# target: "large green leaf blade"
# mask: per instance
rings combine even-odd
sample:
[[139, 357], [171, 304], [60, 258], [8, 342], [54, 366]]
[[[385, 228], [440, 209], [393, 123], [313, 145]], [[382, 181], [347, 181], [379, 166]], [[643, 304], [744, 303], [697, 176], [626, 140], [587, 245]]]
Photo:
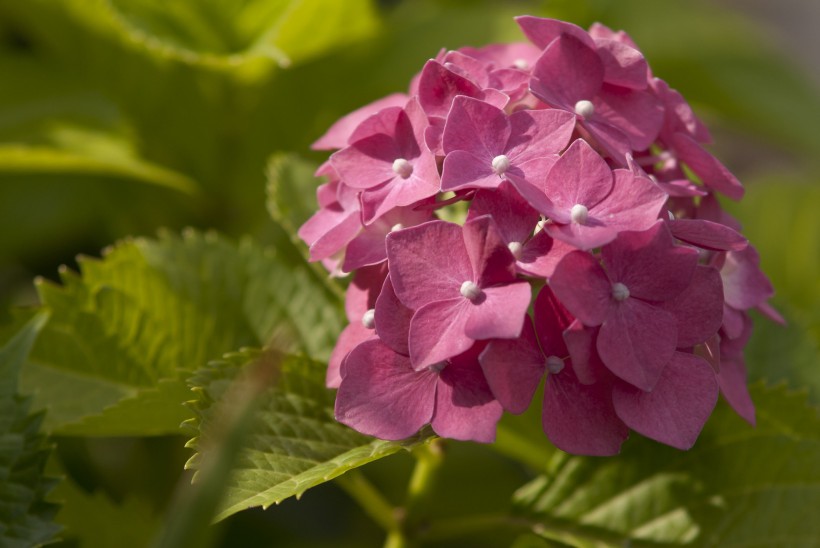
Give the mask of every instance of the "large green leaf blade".
[[45, 543], [53, 539], [61, 527], [52, 522], [58, 506], [48, 502], [44, 499], [54, 486], [55, 481], [44, 477], [44, 469], [50, 450], [44, 443], [44, 437], [39, 431], [43, 413], [30, 414], [31, 399], [20, 396], [17, 389], [18, 376], [38, 334], [46, 322], [47, 313], [40, 313], [27, 322], [23, 328], [0, 349], [0, 546], [12, 548], [24, 548]]
[[820, 426], [817, 410], [807, 405], [805, 394], [788, 393], [783, 387], [771, 388], [757, 385], [751, 390], [758, 409], [758, 424], [756, 429], [744, 424], [725, 404], [718, 408], [695, 447], [687, 452], [681, 452], [641, 438], [629, 441], [621, 456], [612, 459], [566, 456], [555, 461], [550, 471], [518, 491], [516, 503], [523, 513], [534, 520], [535, 528], [548, 538], [555, 538], [579, 546], [594, 545], [615, 546], [627, 541], [634, 545], [759, 546], [813, 546], [820, 534], [820, 525], [813, 517], [820, 502]]
[[[216, 518], [222, 519], [246, 508], [257, 506], [267, 507], [293, 496], [299, 497], [307, 489], [330, 480], [349, 470], [394, 453], [421, 441], [423, 436], [400, 443], [377, 440], [364, 436], [335, 421], [333, 414], [334, 394], [324, 386], [324, 364], [300, 356], [288, 356], [281, 362], [276, 381], [261, 397], [256, 417], [239, 455], [237, 466], [229, 480], [228, 491]], [[229, 355], [223, 360], [213, 362], [197, 372], [190, 382], [198, 397], [191, 405], [198, 417], [190, 424], [198, 434], [206, 435], [214, 422], [218, 420], [217, 405], [231, 384], [240, 377], [244, 369], [262, 356], [260, 352], [246, 351]], [[197, 450], [206, 445], [206, 439], [196, 437], [188, 445]], [[197, 467], [203, 454], [197, 453], [189, 462], [188, 467]]]
[[178, 424], [190, 416], [181, 404], [191, 397], [184, 380], [194, 369], [236, 347], [264, 345], [272, 335], [288, 341], [290, 348], [326, 360], [344, 321], [340, 302], [309, 267], [271, 249], [264, 249], [245, 241], [237, 245], [213, 234], [202, 235], [191, 231], [180, 237], [165, 234], [157, 240], [137, 239], [126, 241], [108, 250], [103, 259], [79, 258], [81, 275], [62, 270], [62, 287], [44, 281], [37, 284], [42, 303], [52, 314], [22, 374], [23, 390], [34, 394], [35, 406], [49, 408], [45, 428], [56, 433], [78, 435], [151, 435], [178, 432]]

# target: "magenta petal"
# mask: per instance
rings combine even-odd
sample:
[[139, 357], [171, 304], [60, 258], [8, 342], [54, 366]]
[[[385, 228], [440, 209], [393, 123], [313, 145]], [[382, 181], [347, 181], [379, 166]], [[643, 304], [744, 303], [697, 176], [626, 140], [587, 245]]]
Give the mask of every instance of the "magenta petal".
[[435, 116], [446, 117], [455, 96], [482, 97], [482, 90], [470, 80], [446, 68], [440, 63], [434, 60], [429, 60], [425, 65], [419, 78], [418, 99], [420, 104], [428, 116]]
[[598, 53], [605, 67], [604, 81], [610, 84], [637, 90], [647, 89], [648, 84], [648, 67], [645, 59], [639, 51], [629, 45], [614, 39], [596, 39], [595, 42]]
[[610, 193], [613, 183], [613, 173], [604, 160], [584, 139], [576, 139], [547, 174], [545, 191], [558, 210], [553, 212], [551, 216], [556, 222], [563, 223], [569, 222], [569, 211], [574, 205], [579, 204], [591, 209], [603, 200]]
[[533, 307], [535, 326], [541, 348], [545, 356], [556, 356], [563, 359], [568, 355], [562, 332], [573, 322], [574, 318], [559, 300], [548, 284], [540, 290]]
[[618, 167], [623, 167], [627, 165], [626, 157], [633, 152], [629, 138], [623, 131], [611, 125], [607, 121], [598, 119], [594, 118], [581, 121], [578, 126], [579, 130], [585, 130], [589, 135], [593, 143], [597, 143], [598, 147], [609, 156]]
[[[332, 221], [325, 217], [318, 222], [324, 224], [334, 223], [332, 227], [316, 239], [310, 246], [310, 261], [317, 261], [325, 259], [342, 250], [358, 233], [362, 227], [360, 214], [357, 210], [352, 212], [342, 212], [337, 215], [331, 215]], [[329, 211], [320, 209], [303, 227], [305, 227], [315, 219], [320, 219], [320, 215]]]
[[385, 134], [375, 134], [355, 142], [351, 145], [338, 151], [331, 155], [330, 162], [346, 185], [358, 189], [364, 189], [376, 187], [397, 177], [392, 168], [393, 161], [402, 156], [393, 137]]
[[597, 343], [598, 352], [602, 360], [609, 370], [625, 381], [643, 390], [651, 391], [675, 351], [677, 339], [676, 319], [673, 315], [661, 309], [637, 299], [629, 298], [614, 307], [612, 311], [600, 328]]
[[473, 281], [483, 288], [490, 285], [509, 282], [515, 280], [515, 260], [506, 243], [502, 238], [494, 220], [489, 216], [482, 216], [466, 222], [463, 227], [464, 244], [471, 263], [473, 276], [465, 279]]
[[471, 309], [474, 305], [464, 297], [454, 299], [438, 301], [427, 304], [416, 310], [410, 322], [409, 339], [408, 343], [410, 356], [414, 367], [419, 370], [446, 360], [464, 352], [471, 347], [474, 341], [465, 334], [466, 325], [471, 316]]
[[539, 219], [539, 215], [515, 189], [509, 181], [503, 181], [496, 191], [486, 190], [478, 191], [471, 202], [467, 218], [468, 221], [484, 215], [491, 215], [505, 243], [516, 242], [521, 243], [525, 242], [532, 232]]
[[413, 370], [407, 357], [395, 353], [378, 340], [371, 340], [361, 344], [349, 354], [345, 364], [345, 376], [341, 383], [336, 397], [335, 412], [336, 419], [362, 433], [389, 440], [399, 440], [415, 434], [422, 426], [430, 421], [434, 412], [437, 374], [427, 370], [417, 372]]
[[539, 348], [531, 321], [527, 318], [520, 338], [509, 340], [492, 340], [481, 354], [479, 360], [483, 371], [492, 392], [504, 409], [514, 414], [523, 413], [528, 407], [545, 371], [545, 363], [544, 356]]
[[492, 170], [491, 159], [480, 158], [469, 152], [457, 150], [450, 152], [445, 158], [441, 178], [441, 191], [448, 191], [465, 188], [476, 188], [493, 189], [498, 187], [502, 179]]
[[594, 99], [603, 84], [604, 68], [600, 58], [593, 48], [574, 37], [564, 34], [552, 41], [539, 58], [534, 67], [530, 84], [532, 93], [541, 100], [550, 105], [573, 110], [577, 101]]
[[557, 209], [545, 193], [544, 185], [547, 175], [559, 159], [559, 155], [551, 155], [542, 157], [531, 159], [513, 166], [504, 174], [507, 179], [533, 208], [545, 215]]
[[603, 260], [613, 281], [623, 283], [629, 290], [631, 296], [651, 301], [663, 301], [673, 298], [688, 286], [698, 260], [698, 252], [691, 247], [675, 246], [671, 235], [664, 221], [658, 221], [646, 231], [629, 231], [621, 232], [616, 240], [603, 248], [602, 253]]
[[431, 153], [424, 152], [420, 157], [413, 162], [414, 171], [408, 179], [404, 180], [398, 177], [389, 181], [381, 186], [366, 190], [361, 194], [362, 214], [362, 219], [366, 225], [397, 207], [408, 206], [436, 195], [440, 189], [440, 182], [435, 160]]
[[771, 297], [774, 293], [771, 283], [759, 267], [759, 256], [754, 247], [749, 246], [742, 251], [727, 253], [721, 271], [724, 287], [726, 303], [735, 309], [747, 310], [763, 303]]
[[462, 235], [462, 227], [455, 224], [441, 221], [432, 221], [418, 226], [391, 233], [386, 238], [387, 254], [391, 280], [397, 296], [409, 308], [417, 309], [428, 302], [455, 298], [462, 298], [458, 290], [464, 281], [473, 279], [473, 272]]
[[698, 266], [693, 274], [692, 281], [688, 287], [674, 299], [664, 302], [660, 306], [671, 313], [676, 317], [678, 337], [677, 348], [687, 348], [706, 341], [718, 332], [723, 322], [723, 287], [721, 277], [714, 267]]
[[628, 436], [629, 430], [617, 416], [613, 407], [611, 396], [611, 386], [607, 383], [584, 385], [578, 382], [567, 369], [559, 373], [548, 376], [544, 397], [542, 421], [544, 430], [547, 436], [556, 447], [571, 454], [599, 456], [610, 456], [619, 453], [622, 444]]
[[470, 440], [485, 443], [494, 442], [496, 426], [503, 412], [502, 406], [495, 400], [476, 359], [472, 356], [468, 359], [454, 358], [441, 372], [436, 388], [436, 398], [434, 415], [431, 424], [434, 431], [442, 437], [461, 440]]
[[374, 308], [377, 299], [381, 291], [387, 275], [387, 270], [385, 265], [377, 265], [363, 268], [357, 272], [347, 289], [345, 301], [345, 309], [349, 322], [360, 322], [363, 314], [368, 310]]
[[332, 125], [323, 136], [311, 145], [312, 150], [326, 150], [339, 149], [347, 146], [349, 138], [358, 125], [370, 116], [388, 107], [400, 107], [405, 105], [408, 99], [408, 95], [401, 93], [395, 93], [379, 99], [344, 116]]
[[537, 233], [525, 244], [521, 258], [516, 263], [517, 270], [522, 274], [545, 278], [551, 278], [557, 265], [565, 255], [577, 250], [574, 246], [552, 238], [543, 230]]
[[409, 355], [408, 339], [411, 320], [414, 312], [403, 305], [396, 296], [389, 276], [384, 280], [384, 284], [375, 304], [375, 327], [378, 337], [393, 350], [404, 355]]
[[595, 258], [590, 254], [579, 250], [566, 255], [558, 264], [550, 281], [550, 285], [560, 300], [573, 315], [586, 325], [591, 326], [599, 325], [604, 322], [613, 304], [612, 293], [612, 285], [603, 269]]
[[673, 236], [678, 239], [705, 249], [724, 251], [740, 251], [748, 247], [748, 240], [735, 230], [725, 225], [702, 219], [678, 219], [667, 222]]
[[700, 432], [715, 406], [718, 395], [718, 386], [714, 372], [707, 362], [695, 355], [676, 352], [666, 367], [652, 392], [647, 392], [623, 383], [616, 384], [613, 390], [613, 401], [617, 414], [629, 427], [646, 436], [685, 451], [693, 446]]
[[343, 329], [338, 338], [333, 351], [329, 359], [328, 368], [326, 375], [326, 386], [329, 388], [338, 388], [341, 382], [341, 365], [343, 361], [351, 351], [364, 341], [375, 338], [375, 332], [371, 329], [365, 328], [361, 321], [353, 321]]
[[534, 158], [560, 153], [568, 144], [575, 126], [575, 117], [572, 113], [558, 109], [544, 109], [542, 110], [523, 110], [513, 113], [509, 119], [512, 131], [506, 147], [506, 154], [511, 158], [516, 159], [514, 163], [519, 164]]
[[472, 339], [476, 340], [496, 338], [509, 339], [518, 337], [521, 332], [531, 298], [531, 287], [525, 280], [504, 285], [482, 288], [482, 296], [474, 302], [466, 301], [470, 304], [466, 309], [467, 319], [464, 327], [466, 335]]
[[503, 111], [483, 101], [464, 96], [458, 96], [453, 101], [452, 106], [448, 114], [442, 139], [443, 151], [447, 153], [458, 150], [468, 152], [478, 158], [484, 159], [488, 166], [494, 157], [503, 153], [510, 135], [510, 124]]
[[691, 137], [683, 133], [677, 133], [672, 136], [672, 144], [679, 160], [683, 162], [700, 178], [704, 185], [721, 193], [734, 200], [740, 200], [744, 194], [744, 189], [742, 185], [730, 171]]
[[594, 119], [599, 120], [604, 120], [624, 133], [629, 139], [631, 148], [637, 151], [646, 150], [657, 138], [663, 122], [664, 111], [661, 101], [647, 91], [631, 90], [624, 88], [605, 84], [594, 102], [595, 110]]
[[753, 426], [756, 424], [756, 415], [754, 405], [748, 390], [747, 381], [747, 373], [745, 365], [741, 359], [724, 359], [721, 363], [721, 369], [717, 376], [721, 392], [727, 401], [737, 414]]
[[572, 370], [580, 383], [585, 384], [592, 384], [606, 380], [611, 379], [612, 375], [603, 363], [598, 354], [596, 346], [598, 328], [585, 327], [576, 319], [565, 330], [562, 335], [570, 357]]
[[574, 37], [583, 42], [590, 47], [594, 47], [595, 43], [584, 29], [576, 25], [555, 19], [530, 16], [516, 16], [515, 20], [527, 38], [536, 46], [541, 49], [545, 48], [556, 38], [563, 34], [567, 34]]

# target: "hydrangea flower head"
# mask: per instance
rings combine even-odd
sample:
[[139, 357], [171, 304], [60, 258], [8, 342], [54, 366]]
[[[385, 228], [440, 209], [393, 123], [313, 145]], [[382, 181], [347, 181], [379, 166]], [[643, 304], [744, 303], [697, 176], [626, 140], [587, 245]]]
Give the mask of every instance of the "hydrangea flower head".
[[776, 321], [782, 321], [767, 301], [774, 293], [738, 223], [722, 210], [718, 197], [740, 200], [744, 186], [705, 147], [712, 137], [682, 96], [654, 74], [630, 36], [596, 23], [588, 30], [561, 21], [525, 16], [516, 19], [528, 42], [444, 50], [424, 65], [407, 88], [360, 108], [334, 124], [313, 148], [335, 151], [318, 173], [329, 178], [317, 191], [319, 210], [299, 230], [315, 261], [322, 261], [333, 277], [352, 272], [346, 307], [349, 325], [340, 336], [328, 368], [327, 386], [337, 388], [336, 419], [363, 433], [392, 440], [410, 437], [428, 424], [438, 436], [490, 443], [503, 411], [518, 414], [529, 408], [542, 378], [547, 377], [541, 407], [544, 433], [558, 448], [575, 454], [614, 455], [633, 431], [679, 449], [692, 447], [721, 394], [740, 416], [754, 424], [754, 406], [747, 392], [743, 348], [751, 333], [750, 310], [757, 309]]

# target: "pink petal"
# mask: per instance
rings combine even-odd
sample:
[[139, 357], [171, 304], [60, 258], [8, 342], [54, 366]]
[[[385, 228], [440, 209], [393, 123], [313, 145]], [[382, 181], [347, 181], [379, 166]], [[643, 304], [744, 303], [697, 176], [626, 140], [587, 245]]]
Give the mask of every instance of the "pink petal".
[[602, 119], [598, 119], [594, 116], [590, 119], [581, 120], [578, 125], [579, 133], [586, 137], [581, 130], [585, 130], [593, 144], [597, 144], [600, 149], [619, 167], [626, 167], [626, 157], [633, 152], [629, 138], [624, 131], [612, 125], [607, 121]]
[[385, 108], [397, 106], [403, 106], [407, 102], [408, 96], [402, 93], [395, 93], [379, 99], [344, 116], [332, 125], [323, 136], [311, 145], [312, 150], [326, 150], [339, 149], [347, 146], [349, 137], [360, 123], [372, 115]]
[[689, 247], [675, 246], [671, 234], [663, 221], [658, 221], [649, 229], [641, 232], [629, 231], [621, 232], [616, 240], [603, 248], [602, 253], [603, 260], [613, 281], [623, 283], [629, 290], [631, 296], [651, 301], [663, 301], [673, 298], [688, 286], [698, 260], [697, 250]]
[[598, 328], [585, 327], [578, 320], [574, 320], [564, 331], [562, 335], [571, 359], [571, 366], [579, 382], [583, 384], [594, 384], [598, 382], [607, 381], [613, 377], [606, 367], [598, 354], [596, 347]]
[[467, 279], [475, 282], [482, 288], [495, 284], [511, 282], [515, 279], [515, 260], [506, 243], [502, 238], [493, 218], [487, 215], [473, 219], [465, 223], [463, 227], [464, 244], [471, 263], [473, 275]]
[[582, 28], [576, 25], [566, 22], [554, 19], [529, 16], [519, 16], [514, 18], [527, 38], [536, 46], [541, 49], [545, 48], [556, 38], [564, 34], [569, 35], [581, 41], [589, 47], [594, 48], [595, 44], [586, 31]]
[[565, 368], [560, 373], [548, 375], [544, 397], [542, 421], [544, 430], [547, 436], [556, 447], [571, 454], [599, 456], [611, 456], [619, 453], [622, 444], [628, 436], [629, 430], [617, 416], [613, 407], [611, 396], [611, 386], [607, 383], [583, 385], [573, 376], [571, 370]]
[[362, 227], [360, 213], [356, 211], [348, 212], [340, 212], [324, 209], [319, 211], [302, 227], [304, 231], [300, 230], [300, 235], [308, 233], [313, 229], [313, 223], [326, 229], [310, 246], [310, 261], [317, 261], [325, 259], [342, 250], [358, 233]]
[[747, 371], [742, 356], [721, 359], [721, 369], [717, 376], [721, 392], [729, 404], [737, 413], [741, 417], [753, 426], [756, 424], [756, 416], [754, 404], [749, 393], [747, 383]]
[[517, 165], [531, 159], [559, 153], [566, 147], [569, 142], [575, 127], [575, 116], [571, 113], [558, 109], [544, 109], [542, 110], [523, 110], [513, 113], [509, 119], [511, 134], [505, 152]]
[[574, 205], [579, 204], [591, 209], [599, 203], [610, 193], [613, 183], [613, 174], [603, 158], [598, 154], [582, 139], [577, 139], [558, 160], [549, 172], [546, 179], [546, 193], [556, 208], [548, 215], [556, 222], [564, 224], [570, 221], [569, 211]]
[[501, 182], [501, 177], [492, 169], [491, 160], [480, 158], [469, 152], [456, 150], [449, 153], [444, 160], [441, 179], [441, 191], [449, 191], [470, 188], [496, 189]]
[[566, 255], [558, 264], [550, 281], [550, 286], [563, 304], [573, 315], [586, 325], [595, 326], [603, 323], [613, 306], [612, 291], [612, 284], [603, 269], [595, 258], [589, 252], [575, 251]]
[[387, 259], [385, 244], [385, 237], [392, 231], [394, 226], [399, 225], [405, 228], [411, 227], [433, 219], [430, 210], [416, 210], [411, 207], [399, 207], [392, 210], [377, 219], [358, 234], [346, 247], [343, 270], [349, 272], [371, 265], [379, 264]]
[[599, 331], [597, 342], [598, 353], [607, 368], [620, 378], [636, 387], [646, 391], [652, 390], [675, 351], [677, 339], [676, 319], [671, 313], [637, 299], [629, 298], [614, 307]]
[[503, 153], [510, 135], [510, 124], [503, 111], [483, 101], [464, 96], [459, 96], [454, 99], [446, 121], [442, 144], [445, 153], [459, 150], [468, 152], [484, 161], [489, 166], [493, 158]]
[[733, 308], [741, 310], [747, 310], [765, 302], [774, 294], [773, 286], [759, 267], [759, 256], [755, 248], [751, 245], [741, 251], [733, 251], [726, 254], [724, 263], [720, 272], [723, 280], [726, 303]]
[[522, 274], [544, 278], [551, 278], [557, 265], [565, 255], [577, 250], [575, 247], [560, 241], [552, 239], [546, 231], [542, 230], [537, 233], [525, 244], [522, 256], [516, 263], [517, 270]]
[[599, 38], [595, 40], [596, 48], [605, 68], [604, 82], [611, 84], [637, 90], [647, 89], [648, 83], [648, 66], [642, 54], [632, 46], [616, 40]]
[[672, 136], [671, 141], [679, 160], [685, 163], [701, 180], [706, 186], [722, 193], [733, 200], [740, 200], [744, 194], [744, 189], [742, 185], [729, 170], [690, 136], [683, 133], [677, 133]]
[[507, 179], [533, 208], [544, 214], [556, 209], [553, 203], [546, 195], [544, 186], [547, 175], [558, 160], [558, 154], [532, 159], [512, 166], [504, 175]]
[[454, 358], [441, 372], [436, 388], [436, 401], [434, 414], [431, 425], [436, 433], [447, 438], [488, 443], [494, 441], [496, 426], [503, 412], [503, 408], [494, 398], [475, 356], [474, 352], [468, 352], [466, 356]]
[[661, 101], [647, 91], [631, 90], [621, 87], [604, 84], [597, 97], [593, 102], [595, 108], [594, 119], [600, 121], [602, 120], [621, 131], [629, 138], [631, 148], [638, 151], [645, 150], [656, 140], [662, 126], [664, 113]]
[[516, 242], [521, 243], [525, 242], [532, 232], [539, 219], [539, 215], [508, 181], [503, 181], [496, 190], [479, 190], [475, 195], [470, 205], [467, 218], [468, 221], [484, 215], [490, 215], [494, 221], [505, 243]]
[[381, 291], [387, 275], [386, 265], [376, 265], [361, 269], [357, 272], [347, 289], [345, 303], [345, 308], [348, 320], [352, 323], [361, 322], [362, 315], [368, 310], [374, 308], [377, 299]]
[[433, 415], [438, 374], [427, 370], [417, 372], [413, 370], [407, 357], [395, 353], [378, 340], [370, 340], [359, 345], [349, 354], [345, 364], [345, 376], [337, 392], [335, 410], [336, 419], [362, 433], [389, 440], [403, 439], [415, 434], [424, 424], [429, 423]]
[[466, 309], [467, 318], [464, 327], [464, 332], [467, 337], [476, 340], [497, 338], [510, 339], [518, 337], [521, 332], [531, 298], [531, 287], [525, 280], [504, 285], [482, 288], [483, 296], [473, 302], [467, 301], [469, 305]]
[[465, 280], [473, 280], [473, 272], [462, 235], [462, 227], [455, 224], [441, 221], [432, 221], [418, 226], [391, 233], [386, 238], [387, 254], [391, 280], [397, 296], [406, 307], [417, 309], [430, 302], [462, 297], [458, 291]]
[[420, 370], [446, 360], [464, 352], [473, 345], [474, 339], [465, 334], [467, 322], [471, 317], [473, 305], [469, 300], [460, 296], [454, 299], [431, 302], [419, 308], [414, 314], [410, 323], [409, 338], [408, 343], [411, 360], [415, 369]]
[[455, 97], [461, 95], [471, 97], [482, 97], [482, 90], [470, 80], [448, 69], [435, 60], [429, 60], [425, 65], [421, 73], [419, 81], [418, 99], [420, 104], [428, 116], [435, 116], [446, 117]]
[[664, 302], [660, 306], [674, 315], [677, 321], [678, 348], [687, 348], [706, 341], [718, 332], [723, 322], [723, 285], [718, 271], [714, 267], [698, 266], [693, 274], [692, 281], [688, 287], [674, 299]]
[[397, 177], [381, 186], [366, 190], [361, 194], [362, 212], [362, 220], [366, 225], [397, 207], [409, 206], [436, 195], [440, 189], [440, 184], [435, 160], [432, 154], [425, 153], [414, 162], [414, 171], [408, 179]]
[[566, 109], [574, 112], [576, 102], [582, 100], [592, 100], [598, 93], [603, 82], [604, 68], [600, 58], [593, 48], [572, 36], [564, 34], [552, 41], [538, 60], [532, 71], [531, 90], [534, 95], [549, 105]]
[[541, 348], [545, 356], [556, 356], [563, 359], [569, 355], [563, 337], [563, 331], [575, 320], [570, 313], [560, 301], [548, 284], [540, 290], [533, 307], [535, 326]]
[[545, 371], [545, 363], [544, 356], [539, 348], [531, 321], [527, 318], [520, 338], [509, 340], [492, 340], [480, 355], [479, 360], [486, 379], [495, 397], [504, 409], [514, 414], [523, 413], [528, 407]]
[[675, 219], [667, 222], [673, 236], [678, 239], [705, 249], [727, 251], [740, 251], [748, 247], [748, 240], [732, 228], [715, 222], [701, 219]]
[[378, 337], [394, 351], [405, 355], [409, 355], [408, 341], [410, 324], [414, 311], [404, 306], [396, 296], [389, 276], [388, 276], [377, 299], [375, 307], [375, 326]]
[[625, 383], [617, 383], [613, 390], [613, 401], [617, 414], [629, 427], [646, 436], [685, 451], [693, 446], [702, 428], [716, 405], [718, 394], [718, 386], [713, 369], [701, 357], [676, 352], [666, 367], [652, 392], [646, 392]]
[[361, 343], [367, 340], [376, 338], [374, 330], [365, 328], [361, 321], [353, 321], [343, 329], [338, 338], [333, 351], [329, 359], [328, 368], [326, 374], [326, 386], [329, 388], [338, 388], [342, 380], [341, 369], [341, 364], [351, 351]]

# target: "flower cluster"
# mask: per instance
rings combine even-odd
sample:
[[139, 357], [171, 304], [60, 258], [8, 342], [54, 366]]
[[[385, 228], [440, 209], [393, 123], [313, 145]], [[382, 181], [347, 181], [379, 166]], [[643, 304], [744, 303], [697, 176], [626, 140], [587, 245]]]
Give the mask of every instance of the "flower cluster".
[[544, 375], [543, 428], [558, 448], [577, 454], [610, 455], [618, 452], [630, 429], [682, 450], [693, 445], [721, 393], [742, 417], [754, 424], [742, 351], [751, 329], [748, 311], [754, 307], [778, 321], [777, 313], [766, 302], [773, 292], [737, 222], [722, 210], [716, 196], [737, 200], [743, 196], [743, 185], [704, 148], [710, 134], [680, 94], [653, 75], [631, 37], [596, 23], [587, 31], [566, 22], [525, 16], [516, 19], [529, 42], [439, 52], [412, 81], [408, 94], [392, 94], [343, 117], [313, 147], [335, 151], [317, 173], [328, 179], [317, 191], [320, 210], [299, 229], [313, 260], [322, 261], [332, 274], [354, 273], [347, 295], [348, 327], [342, 332], [330, 361], [326, 384], [337, 388], [336, 419], [361, 432], [388, 440], [408, 438], [428, 423], [440, 437], [491, 442], [503, 411], [520, 413], [527, 409]]

